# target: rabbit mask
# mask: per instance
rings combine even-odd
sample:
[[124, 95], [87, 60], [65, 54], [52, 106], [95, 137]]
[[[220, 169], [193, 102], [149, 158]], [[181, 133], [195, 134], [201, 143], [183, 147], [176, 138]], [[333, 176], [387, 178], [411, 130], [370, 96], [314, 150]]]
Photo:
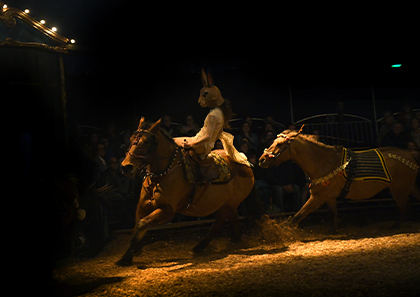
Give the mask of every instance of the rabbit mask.
[[219, 89], [214, 85], [213, 78], [210, 71], [206, 74], [204, 70], [202, 68], [201, 73], [201, 79], [203, 86], [203, 87], [200, 91], [200, 96], [198, 102], [202, 108], [203, 107], [215, 108], [223, 104], [224, 100]]

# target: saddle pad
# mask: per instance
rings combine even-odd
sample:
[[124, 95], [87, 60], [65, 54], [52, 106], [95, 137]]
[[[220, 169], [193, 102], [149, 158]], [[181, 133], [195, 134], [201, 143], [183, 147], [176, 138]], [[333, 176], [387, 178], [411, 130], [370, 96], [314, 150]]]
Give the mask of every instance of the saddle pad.
[[218, 153], [211, 152], [210, 154], [214, 159], [215, 164], [217, 165], [220, 173], [220, 177], [215, 180], [211, 181], [213, 183], [221, 183], [228, 182], [231, 178], [231, 172], [226, 161], [221, 155], [217, 154]]
[[[216, 183], [224, 183], [229, 181], [232, 177], [231, 171], [225, 159], [220, 155], [216, 153], [212, 152], [211, 151], [208, 157], [213, 157], [214, 161], [217, 166], [219, 170], [220, 174], [219, 178], [207, 182]], [[184, 172], [189, 182], [193, 184], [196, 182], [195, 174], [194, 173], [193, 166], [191, 163], [189, 158], [184, 158], [183, 163]]]
[[[370, 149], [372, 150], [358, 151], [354, 152], [356, 156], [356, 166], [355, 177], [354, 181], [371, 181], [375, 180], [390, 183], [391, 179], [384, 157], [381, 152], [377, 149]], [[348, 152], [346, 148], [344, 148], [342, 160], [342, 165], [349, 160], [349, 156]], [[344, 173], [344, 177], [347, 179], [349, 169], [347, 168]]]
[[182, 164], [183, 165], [184, 173], [187, 179], [191, 184], [195, 184], [195, 176], [193, 172], [193, 168], [190, 159], [187, 157], [185, 157], [186, 155], [184, 150], [182, 150], [182, 152], [184, 156]]

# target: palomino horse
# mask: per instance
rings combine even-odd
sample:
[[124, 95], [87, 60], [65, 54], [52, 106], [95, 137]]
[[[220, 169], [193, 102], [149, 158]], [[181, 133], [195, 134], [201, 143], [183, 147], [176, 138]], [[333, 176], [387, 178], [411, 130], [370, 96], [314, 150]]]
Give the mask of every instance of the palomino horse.
[[[387, 147], [373, 150], [358, 152], [352, 152], [340, 146], [329, 146], [316, 141], [310, 136], [287, 130], [280, 134], [270, 147], [264, 151], [259, 160], [260, 167], [266, 168], [278, 165], [283, 162], [290, 159], [297, 163], [303, 171], [307, 174], [311, 181], [311, 197], [292, 219], [292, 224], [297, 224], [309, 214], [326, 202], [334, 217], [334, 228], [337, 228], [337, 219], [336, 200], [338, 196], [345, 197], [349, 199], [359, 200], [369, 198], [388, 187], [401, 212], [403, 219], [408, 203], [408, 197], [411, 193], [420, 200], [419, 189], [415, 182], [418, 171], [418, 160], [412, 152], [400, 149]], [[340, 194], [347, 185], [347, 189], [341, 196]], [[352, 180], [352, 183], [347, 183], [347, 180]]]
[[176, 213], [196, 217], [207, 216], [217, 211], [216, 219], [205, 238], [194, 247], [194, 252], [200, 252], [207, 246], [213, 237], [222, 226], [227, 219], [231, 222], [234, 228], [233, 241], [240, 241], [240, 235], [237, 222], [237, 214], [236, 209], [247, 196], [253, 193], [254, 181], [252, 169], [244, 165], [231, 162], [223, 150], [213, 151], [223, 156], [230, 166], [232, 179], [225, 183], [215, 183], [193, 184], [188, 180], [183, 168], [184, 156], [181, 152], [181, 148], [176, 145], [173, 139], [160, 128], [160, 120], [153, 124], [150, 129], [147, 130], [142, 117], [138, 129], [132, 137], [131, 144], [125, 159], [122, 163], [124, 175], [134, 176], [138, 170], [147, 165], [146, 173], [137, 207], [135, 229], [127, 252], [116, 264], [122, 266], [132, 265], [133, 254], [140, 252], [144, 244], [143, 238], [149, 226], [166, 223], [172, 219]]

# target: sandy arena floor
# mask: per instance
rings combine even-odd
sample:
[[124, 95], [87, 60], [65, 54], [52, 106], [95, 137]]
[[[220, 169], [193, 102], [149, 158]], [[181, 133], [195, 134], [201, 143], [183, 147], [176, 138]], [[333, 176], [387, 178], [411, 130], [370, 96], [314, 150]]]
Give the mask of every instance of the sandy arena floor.
[[128, 234], [119, 234], [105, 248], [101, 254], [92, 259], [68, 259], [58, 264], [53, 276], [57, 281], [53, 287], [53, 294], [59, 296], [270, 296], [420, 296], [420, 222], [407, 222], [399, 230], [391, 229], [392, 221], [372, 223], [365, 227], [347, 226], [335, 235], [328, 235], [328, 226], [312, 226], [295, 231], [279, 225], [274, 220], [264, 224], [264, 229], [256, 236], [243, 236], [242, 244], [232, 245], [227, 237], [216, 238], [203, 255], [195, 256], [191, 250], [198, 241], [195, 231], [188, 230], [169, 236], [169, 240], [157, 242], [146, 247], [142, 255], [134, 258], [134, 265], [130, 267], [118, 267], [114, 264], [124, 252], [130, 238]]

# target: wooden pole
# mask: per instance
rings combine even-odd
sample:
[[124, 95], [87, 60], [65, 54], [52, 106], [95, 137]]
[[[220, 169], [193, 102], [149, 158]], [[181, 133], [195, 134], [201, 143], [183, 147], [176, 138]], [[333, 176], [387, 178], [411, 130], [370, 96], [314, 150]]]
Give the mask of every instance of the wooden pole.
[[61, 53], [60, 52], [59, 57], [60, 72], [61, 88], [61, 92], [62, 112], [63, 120], [64, 132], [65, 142], [66, 152], [68, 152], [69, 146], [69, 130], [68, 126], [67, 109], [67, 101], [65, 85], [65, 71], [64, 67], [63, 54]]

